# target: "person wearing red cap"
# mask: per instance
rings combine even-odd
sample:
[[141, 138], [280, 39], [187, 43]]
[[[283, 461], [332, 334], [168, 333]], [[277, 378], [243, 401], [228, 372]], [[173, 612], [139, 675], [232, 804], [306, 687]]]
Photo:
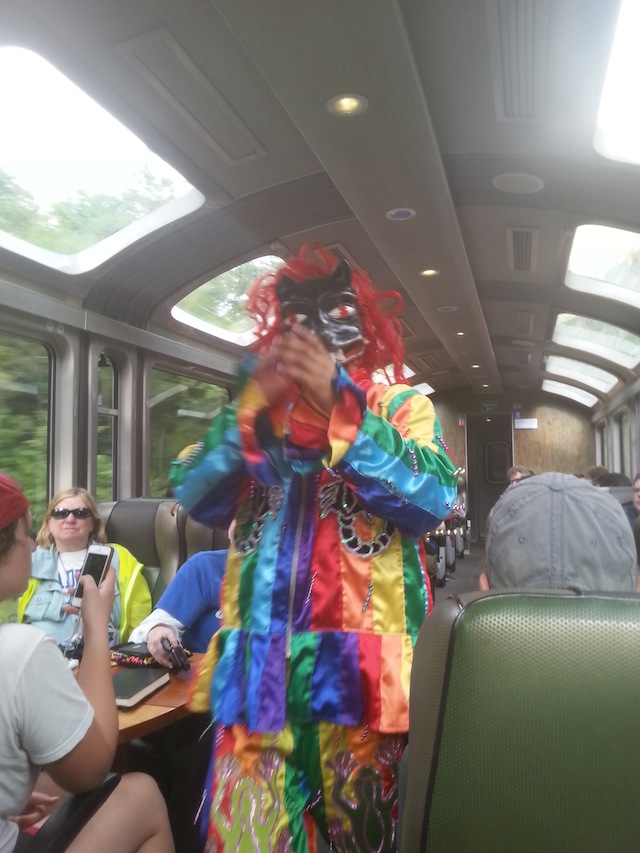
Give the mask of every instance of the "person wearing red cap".
[[5, 474], [0, 474], [0, 493], [1, 497], [0, 506], [0, 530], [8, 528], [10, 524], [28, 513], [29, 509], [29, 504], [27, 499], [17, 485], [10, 477]]
[[[53, 639], [35, 627], [16, 623], [0, 624], [0, 644], [3, 659], [0, 680], [0, 853], [11, 853], [21, 848], [21, 831], [37, 823], [54, 809], [61, 797], [49, 794], [39, 783], [40, 768], [45, 769], [49, 792], [57, 786], [61, 794], [89, 791], [100, 782], [113, 763], [118, 735], [117, 711], [113, 692], [107, 631], [114, 595], [115, 573], [111, 568], [98, 589], [90, 577], [83, 579], [84, 656], [77, 681]], [[126, 774], [108, 799], [83, 828], [72, 845], [74, 852], [102, 850], [172, 852], [174, 847], [165, 803], [153, 779], [143, 774]], [[0, 603], [20, 595], [29, 581], [34, 543], [29, 534], [31, 519], [27, 497], [10, 477], [0, 473]]]

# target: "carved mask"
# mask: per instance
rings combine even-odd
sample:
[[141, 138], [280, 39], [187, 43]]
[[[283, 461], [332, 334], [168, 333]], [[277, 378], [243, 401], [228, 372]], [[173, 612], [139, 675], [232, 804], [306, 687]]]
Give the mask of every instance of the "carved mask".
[[349, 350], [358, 345], [358, 355], [362, 350], [364, 343], [355, 293], [351, 287], [351, 271], [349, 265], [342, 259], [330, 277], [319, 279], [308, 279], [302, 282], [297, 282], [287, 276], [283, 277], [276, 287], [276, 293], [280, 306], [281, 317], [285, 327], [301, 323], [314, 332], [321, 339], [327, 350], [335, 355], [337, 361], [344, 362], [351, 360]]

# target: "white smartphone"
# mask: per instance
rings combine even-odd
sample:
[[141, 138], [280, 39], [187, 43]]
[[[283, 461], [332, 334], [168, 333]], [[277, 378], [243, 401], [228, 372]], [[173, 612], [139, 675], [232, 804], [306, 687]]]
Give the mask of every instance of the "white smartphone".
[[75, 591], [71, 600], [71, 604], [77, 607], [81, 607], [82, 595], [82, 586], [79, 580], [85, 575], [91, 575], [98, 587], [110, 564], [113, 553], [113, 548], [107, 545], [93, 544], [88, 547], [86, 556], [78, 578]]

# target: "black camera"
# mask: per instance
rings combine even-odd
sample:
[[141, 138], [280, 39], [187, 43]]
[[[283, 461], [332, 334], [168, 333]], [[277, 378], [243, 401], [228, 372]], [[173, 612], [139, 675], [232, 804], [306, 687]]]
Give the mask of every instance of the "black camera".
[[172, 671], [177, 672], [182, 670], [186, 671], [190, 669], [190, 663], [181, 644], [173, 647], [167, 637], [162, 640], [162, 646], [169, 656], [172, 666]]
[[58, 646], [65, 658], [72, 660], [74, 659], [80, 661], [82, 657], [84, 646], [84, 640], [82, 634], [77, 633], [64, 641], [59, 643]]

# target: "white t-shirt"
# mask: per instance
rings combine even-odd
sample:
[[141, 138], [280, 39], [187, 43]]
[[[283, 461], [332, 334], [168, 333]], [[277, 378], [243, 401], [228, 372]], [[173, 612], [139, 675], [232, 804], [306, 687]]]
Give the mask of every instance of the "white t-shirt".
[[65, 756], [82, 740], [93, 720], [93, 709], [82, 692], [54, 640], [39, 629], [23, 624], [2, 624], [0, 631], [0, 853], [13, 851], [17, 834], [17, 826], [4, 818], [20, 814], [27, 803], [38, 777], [41, 766], [54, 762]]

